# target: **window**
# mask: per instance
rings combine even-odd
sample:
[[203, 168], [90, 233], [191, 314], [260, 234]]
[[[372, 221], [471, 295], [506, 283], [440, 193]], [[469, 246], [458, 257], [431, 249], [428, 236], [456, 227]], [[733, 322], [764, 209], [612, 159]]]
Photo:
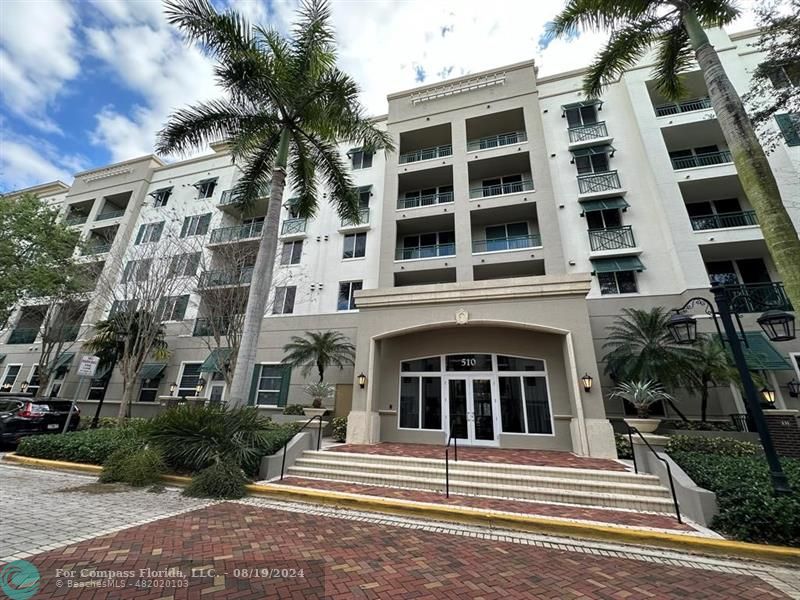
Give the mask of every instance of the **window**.
[[170, 197], [172, 193], [172, 187], [159, 189], [149, 194], [154, 198], [153, 206], [157, 208], [166, 206]]
[[370, 198], [372, 194], [371, 189], [372, 186], [366, 186], [358, 188], [359, 202], [359, 208], [369, 208]]
[[275, 297], [273, 305], [273, 314], [292, 314], [293, 312], [296, 293], [296, 286], [281, 286], [275, 288]]
[[255, 404], [260, 405], [284, 406], [286, 403], [291, 372], [290, 368], [284, 365], [266, 364], [257, 365], [258, 370], [258, 374], [255, 393]]
[[303, 242], [301, 239], [284, 243], [282, 248], [280, 264], [283, 265], [294, 265], [300, 263], [302, 252]]
[[38, 364], [33, 366], [29, 374], [28, 385], [26, 392], [36, 397], [36, 395], [40, 387], [39, 369]]
[[200, 181], [194, 185], [198, 191], [198, 199], [207, 199], [212, 197], [217, 184], [217, 178]]
[[776, 89], [780, 89], [792, 86], [800, 86], [800, 62], [776, 66], [770, 69], [767, 74], [772, 84]]
[[137, 301], [135, 300], [114, 300], [109, 313], [109, 317], [113, 316], [120, 313], [125, 313], [132, 312], [136, 309]]
[[600, 153], [602, 154], [597, 154], [575, 157], [574, 161], [579, 175], [587, 174], [609, 172], [609, 159], [607, 153]]
[[12, 391], [18, 376], [22, 368], [22, 364], [8, 364], [6, 367], [0, 387], [0, 391], [7, 392]]
[[179, 277], [186, 276], [194, 276], [200, 263], [201, 257], [201, 253], [200, 252], [175, 255], [177, 256], [172, 257], [169, 271], [171, 276]]
[[482, 182], [482, 197], [488, 197], [498, 195], [514, 193], [523, 191], [522, 174], [515, 174], [484, 180]]
[[353, 170], [370, 168], [372, 166], [373, 158], [373, 154], [364, 151], [360, 149], [351, 150], [350, 154]]
[[141, 225], [138, 231], [134, 244], [142, 244], [152, 242], [157, 242], [160, 240], [163, 230], [165, 221]]
[[202, 363], [198, 362], [199, 363], [184, 363], [178, 387], [177, 394], [178, 397], [189, 397], [198, 395], [196, 388], [201, 378], [201, 371]]
[[576, 107], [569, 108], [565, 110], [565, 115], [567, 119], [568, 127], [577, 127], [594, 124], [598, 122], [597, 105], [593, 105]]
[[122, 283], [129, 283], [135, 281], [144, 281], [148, 278], [151, 265], [153, 259], [130, 260], [125, 266], [122, 278]]
[[110, 373], [108, 377], [91, 379], [88, 393], [87, 400], [93, 400], [98, 401], [103, 400], [106, 392], [108, 383], [110, 378]]
[[180, 321], [184, 319], [189, 299], [189, 295], [182, 295], [162, 298], [159, 304], [158, 312], [161, 316], [161, 321]]
[[180, 235], [181, 238], [198, 235], [205, 235], [208, 230], [212, 214], [210, 212], [205, 214], [185, 217], [182, 227]]
[[528, 235], [528, 224], [525, 222], [514, 223], [485, 227], [486, 245], [486, 251], [493, 251], [523, 248], [527, 247]]
[[455, 254], [454, 231], [446, 231], [444, 232], [435, 232], [404, 237], [401, 255], [403, 260], [441, 256], [450, 256]]
[[[788, 146], [800, 146], [800, 113], [790, 113], [786, 114], [775, 115], [775, 119]], [[799, 83], [795, 85], [800, 85]]]
[[361, 258], [365, 256], [367, 232], [360, 232], [362, 233], [348, 234], [344, 236], [344, 240], [343, 259]]
[[586, 217], [588, 229], [591, 230], [621, 227], [622, 223], [621, 211], [618, 209], [605, 209], [603, 210], [587, 212]]
[[337, 303], [337, 310], [341, 311], [346, 310], [355, 310], [356, 306], [354, 298], [354, 292], [362, 289], [363, 283], [362, 281], [339, 282], [339, 293]]
[[398, 208], [413, 208], [421, 206], [426, 206], [453, 201], [453, 185], [443, 185], [441, 186], [405, 192], [403, 198], [399, 203]]
[[552, 425], [545, 377], [499, 376], [498, 381], [500, 396], [501, 426], [503, 433], [552, 434]]
[[151, 380], [143, 379], [138, 399], [139, 402], [154, 402], [157, 400], [158, 396], [160, 382], [160, 378], [156, 378]]
[[606, 295], [630, 293], [638, 293], [636, 282], [635, 271], [619, 271], [621, 272], [599, 273], [597, 275], [600, 286], [601, 295]]
[[399, 428], [442, 430], [441, 412], [442, 406], [442, 386], [440, 377], [420, 376], [402, 376], [400, 385], [399, 422]]

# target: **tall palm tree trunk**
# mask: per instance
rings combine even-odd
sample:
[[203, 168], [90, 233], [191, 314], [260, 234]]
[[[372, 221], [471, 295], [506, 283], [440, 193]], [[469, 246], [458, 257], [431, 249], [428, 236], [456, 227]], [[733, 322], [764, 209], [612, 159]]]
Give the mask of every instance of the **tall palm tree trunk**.
[[256, 358], [260, 331], [271, 289], [280, 220], [280, 214], [286, 176], [286, 168], [288, 160], [289, 134], [287, 130], [283, 130], [270, 184], [270, 196], [249, 292], [247, 305], [235, 369], [231, 385], [228, 404], [233, 407], [244, 406], [248, 403], [249, 390]]
[[739, 96], [727, 76], [716, 52], [693, 11], [684, 11], [683, 20], [705, 80], [711, 101], [734, 161], [743, 188], [749, 201], [756, 213], [766, 243], [790, 300], [796, 309], [800, 309], [800, 241], [781, 198], [779, 189], [765, 154]]

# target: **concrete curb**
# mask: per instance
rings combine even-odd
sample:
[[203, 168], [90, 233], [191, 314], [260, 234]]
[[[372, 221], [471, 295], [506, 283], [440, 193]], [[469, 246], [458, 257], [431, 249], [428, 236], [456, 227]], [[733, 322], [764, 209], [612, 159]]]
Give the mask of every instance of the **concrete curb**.
[[[274, 499], [315, 503], [401, 516], [419, 517], [456, 523], [593, 540], [605, 542], [653, 546], [693, 553], [758, 560], [776, 561], [800, 565], [800, 548], [758, 544], [659, 532], [569, 521], [563, 519], [511, 514], [466, 507], [421, 504], [395, 499], [363, 496], [338, 492], [293, 488], [272, 484], [248, 484], [247, 491], [252, 495]], [[45, 468], [99, 474], [103, 468], [99, 466], [18, 456], [14, 452], [4, 455], [3, 462]], [[172, 485], [186, 486], [190, 481], [190, 477], [166, 475], [161, 480]]]

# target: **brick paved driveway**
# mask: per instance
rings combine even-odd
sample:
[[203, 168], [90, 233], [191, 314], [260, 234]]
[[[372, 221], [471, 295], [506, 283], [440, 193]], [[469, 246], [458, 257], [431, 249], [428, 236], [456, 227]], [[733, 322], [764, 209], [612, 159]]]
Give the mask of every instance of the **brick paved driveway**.
[[[505, 599], [522, 598], [604, 598], [759, 599], [792, 597], [786, 582], [774, 578], [780, 569], [742, 563], [706, 561], [693, 557], [670, 558], [669, 553], [636, 554], [635, 550], [608, 551], [592, 544], [547, 542], [529, 534], [504, 534], [442, 524], [420, 522], [254, 499], [195, 508], [175, 504], [183, 501], [172, 491], [159, 495], [163, 510], [185, 510], [179, 514], [38, 554], [28, 558], [42, 573], [41, 590], [32, 600], [56, 598], [221, 598], [225, 599], [304, 598], [350, 599], [355, 598]], [[51, 475], [29, 470], [30, 482], [18, 471], [10, 475], [32, 492], [27, 505], [45, 504], [52, 510], [40, 512], [36, 530], [59, 533], [63, 526]], [[81, 494], [87, 512], [117, 496], [119, 505], [128, 504], [131, 520], [142, 516], [132, 504], [145, 501], [140, 492], [125, 491], [106, 495]], [[2, 510], [4, 539], [8, 515], [14, 520], [26, 512], [18, 506], [11, 513]], [[0, 483], [5, 484], [9, 469], [0, 466]], [[158, 570], [162, 573], [140, 577], [140, 569]], [[9, 486], [0, 484], [0, 496], [5, 496]], [[142, 512], [152, 515], [153, 507], [142, 506]], [[75, 476], [60, 475], [65, 481]]]

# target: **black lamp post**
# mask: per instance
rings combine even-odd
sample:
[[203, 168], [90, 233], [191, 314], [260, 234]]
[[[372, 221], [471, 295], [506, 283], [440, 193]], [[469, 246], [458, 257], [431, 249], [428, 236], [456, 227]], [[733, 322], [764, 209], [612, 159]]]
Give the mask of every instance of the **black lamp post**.
[[[717, 331], [722, 339], [718, 316], [725, 334], [724, 340], [730, 347], [734, 362], [742, 382], [748, 412], [753, 420], [760, 437], [770, 471], [773, 489], [779, 495], [791, 493], [791, 488], [783, 471], [765, 420], [759, 396], [747, 365], [739, 333], [741, 332], [745, 345], [747, 344], [738, 315], [732, 313], [728, 293], [724, 286], [716, 283], [710, 288], [716, 303], [716, 307], [707, 299], [698, 297], [690, 299], [682, 308], [676, 309], [667, 326], [676, 342], [681, 344], [694, 343], [697, 338], [696, 323], [689, 323], [693, 318], [682, 313], [688, 308], [697, 305], [705, 306], [705, 312], [712, 317]], [[794, 318], [791, 314], [775, 310], [769, 310], [758, 319], [758, 323], [771, 341], [786, 341], [794, 338], [795, 327]], [[739, 325], [739, 332], [734, 325], [733, 316], [735, 316]], [[774, 390], [772, 396], [774, 403]]]

